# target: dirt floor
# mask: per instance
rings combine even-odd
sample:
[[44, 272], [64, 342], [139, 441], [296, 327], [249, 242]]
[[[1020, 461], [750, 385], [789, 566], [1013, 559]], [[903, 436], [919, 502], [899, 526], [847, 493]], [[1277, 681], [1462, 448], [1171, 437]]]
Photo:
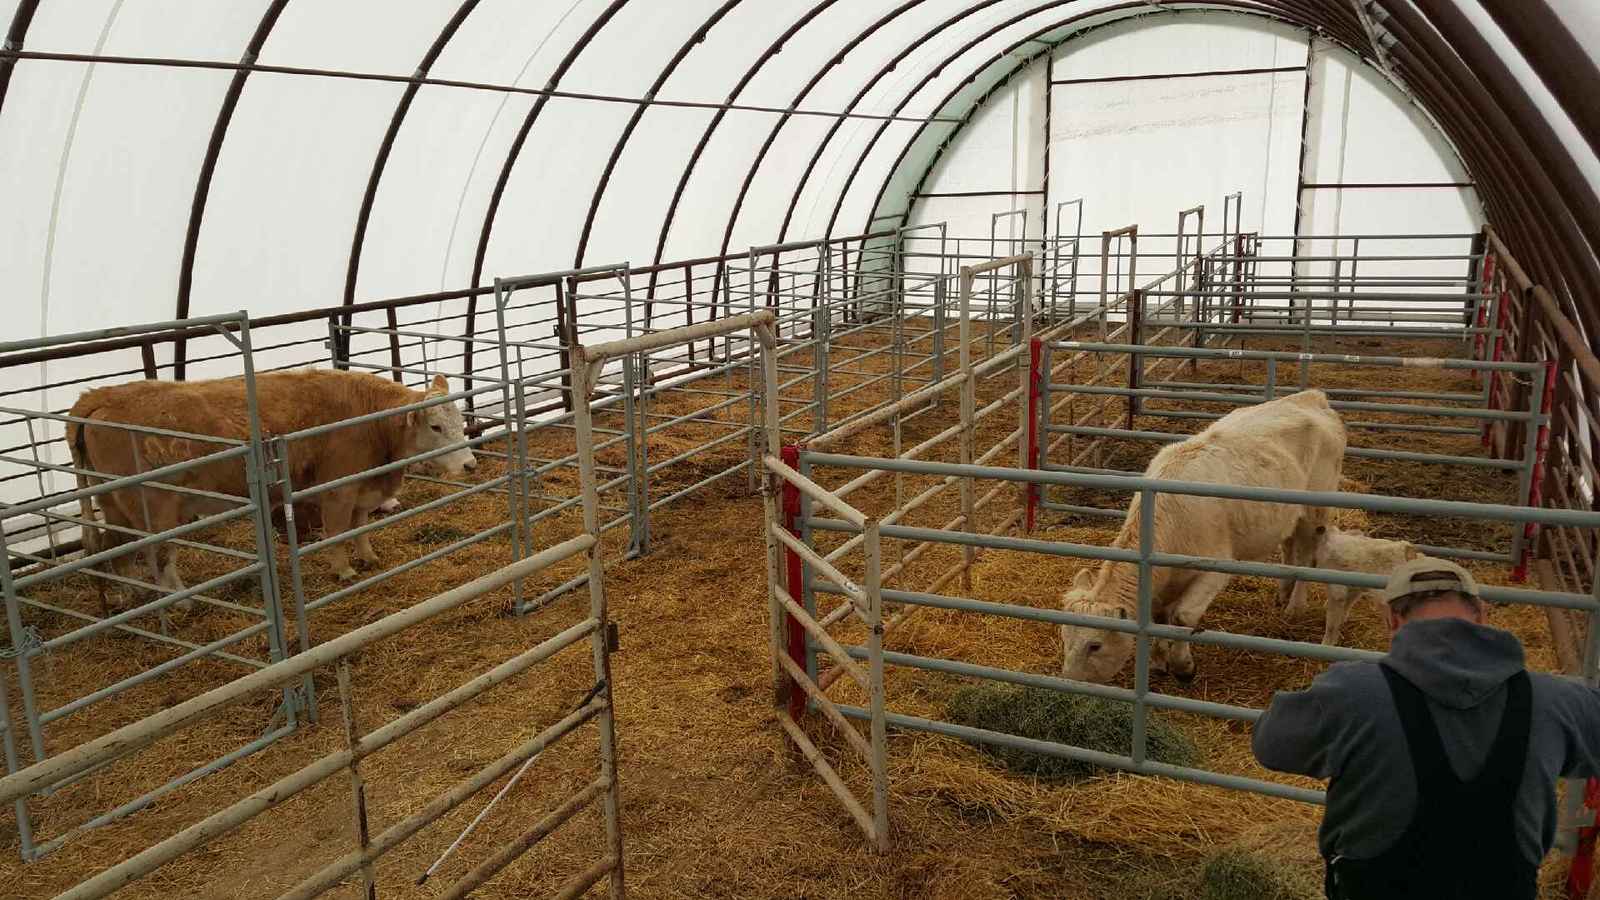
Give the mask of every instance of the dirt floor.
[[[890, 732], [892, 852], [881, 857], [867, 850], [853, 821], [785, 740], [772, 717], [761, 502], [740, 472], [654, 514], [649, 555], [612, 565], [605, 580], [622, 647], [613, 657], [629, 893], [637, 897], [1131, 898], [1191, 873], [1207, 852], [1239, 840], [1267, 845], [1283, 857], [1315, 866], [1316, 807], [1117, 772], [1068, 785], [1013, 776], [957, 740]], [[379, 833], [574, 708], [593, 685], [587, 646], [576, 647], [362, 762], [372, 834]], [[316, 674], [323, 720], [110, 826], [83, 832], [46, 860], [21, 864], [14, 818], [0, 820], [0, 897], [48, 897], [344, 745], [333, 669]], [[505, 589], [359, 654], [352, 662], [355, 722], [368, 732], [587, 616], [588, 592], [572, 592], [531, 616], [507, 616]], [[274, 897], [354, 846], [349, 780], [341, 773], [117, 894], [124, 897]], [[595, 728], [586, 725], [545, 754], [425, 886], [413, 884], [499, 787], [498, 783], [384, 857], [376, 868], [381, 897], [432, 897], [597, 774]], [[33, 804], [35, 829], [47, 838], [262, 733], [278, 696], [265, 694]], [[1060, 668], [1060, 639], [1054, 627], [923, 609], [887, 638], [887, 648], [1047, 674]], [[502, 534], [326, 607], [309, 618], [312, 642], [321, 642], [489, 571], [512, 558], [509, 538]], [[1275, 690], [1302, 688], [1323, 666], [1308, 661], [1197, 646], [1198, 678], [1187, 686], [1157, 675], [1155, 689], [1213, 701], [1262, 707]], [[1509, 503], [1516, 493], [1516, 476], [1476, 469], [1353, 459], [1348, 490]], [[593, 808], [541, 843], [476, 896], [545, 896], [603, 854], [603, 824]], [[49, 743], [53, 753], [196, 694], [244, 671], [235, 665], [207, 661], [58, 723]], [[44, 660], [41, 695], [49, 707], [174, 655], [137, 638], [116, 634]], [[388, 566], [506, 521], [507, 498], [484, 493], [378, 531], [372, 542]], [[957, 580], [945, 593], [1051, 607], [1077, 567], [1067, 560], [993, 551], [978, 557], [967, 592]], [[1238, 578], [1210, 610], [1209, 628], [1310, 641], [1321, 639], [1320, 593], [1305, 616], [1285, 617], [1271, 582]], [[1349, 513], [1341, 521], [1380, 536], [1487, 549], [1506, 547], [1505, 528]], [[1200, 746], [1211, 770], [1272, 778], [1251, 760], [1246, 724], [1174, 715]], [[1314, 386], [1395, 386], [1470, 392], [1470, 376], [1432, 369], [1313, 368]], [[960, 679], [891, 668], [886, 687], [891, 711], [937, 717]], [[658, 498], [740, 461], [743, 440], [660, 472], [651, 489]], [[1476, 436], [1353, 432], [1352, 445], [1480, 454]], [[1533, 667], [1555, 666], [1541, 612], [1506, 607], [1491, 617], [1523, 638]], [[1034, 537], [1104, 545], [1116, 532], [1115, 520], [1046, 516]], [[250, 621], [243, 614], [207, 609], [174, 617], [174, 632], [202, 644]], [[868, 793], [867, 774], [821, 717], [807, 727], [859, 797]], [[1459, 343], [1349, 341], [1321, 349], [1359, 354], [1457, 355]], [[889, 584], [922, 590], [960, 556], [943, 546], [926, 553]], [[652, 440], [651, 458], [661, 460], [729, 429], [691, 423]], [[1382, 650], [1387, 640], [1374, 607], [1359, 604], [1346, 627], [1344, 644]], [[905, 423], [903, 447], [931, 437], [954, 422], [955, 399]], [[1157, 445], [1129, 442], [1094, 455], [1095, 464], [1138, 470]], [[94, 589], [79, 575], [49, 588], [50, 601], [95, 611]], [[941, 527], [960, 508], [951, 489], [910, 517], [906, 524]], [[896, 484], [885, 477], [850, 500], [875, 515], [895, 506]], [[1201, 365], [1194, 381], [1259, 381], [1259, 372], [1232, 362]], [[979, 424], [980, 453], [1017, 427], [1010, 406]], [[227, 570], [221, 557], [187, 550], [183, 561], [190, 584]], [[716, 401], [716, 396], [678, 392], [660, 399], [655, 412], [683, 414]], [[571, 451], [571, 433], [546, 429], [533, 436], [532, 451], [547, 458]], [[544, 547], [577, 529], [575, 510], [535, 528], [534, 545]], [[894, 448], [888, 428], [859, 436], [849, 452], [887, 456]], [[315, 557], [304, 564], [307, 596], [322, 596], [337, 585]], [[450, 488], [412, 480], [402, 496], [406, 509], [450, 493]], [[834, 418], [884, 398], [885, 382], [840, 400]], [[1202, 422], [1145, 415], [1137, 428], [1192, 432]], [[1017, 387], [1014, 372], [981, 385], [979, 407]], [[997, 527], [1016, 507], [1009, 487], [979, 521]], [[581, 559], [534, 578], [534, 593], [574, 575]], [[570, 497], [576, 472], [558, 469], [540, 489]], [[224, 546], [251, 547], [248, 529], [228, 529], [210, 539]], [[1485, 583], [1510, 583], [1507, 566], [1473, 565]], [[934, 482], [908, 476], [898, 490], [907, 499]], [[608, 557], [619, 558], [625, 537], [618, 528], [607, 536]], [[1084, 494], [1062, 499], [1115, 507], [1118, 499]], [[857, 372], [883, 372], [887, 354], [860, 362]], [[837, 487], [854, 473], [818, 471], [818, 480]], [[502, 464], [486, 461], [473, 481], [495, 478]], [[735, 423], [746, 415], [742, 402], [718, 414]], [[861, 699], [844, 681], [834, 691], [844, 703]], [[785, 396], [807, 399], [812, 385], [797, 384]], [[65, 622], [44, 622], [45, 638], [66, 630]], [[909, 548], [885, 547], [886, 568]], [[360, 896], [357, 878], [332, 895]], [[836, 375], [831, 392], [865, 376]], [[949, 441], [928, 458], [955, 459]], [[1057, 379], [1092, 375], [1087, 362]], [[259, 603], [244, 589], [230, 599]], [[1015, 464], [1012, 447], [995, 464]]]

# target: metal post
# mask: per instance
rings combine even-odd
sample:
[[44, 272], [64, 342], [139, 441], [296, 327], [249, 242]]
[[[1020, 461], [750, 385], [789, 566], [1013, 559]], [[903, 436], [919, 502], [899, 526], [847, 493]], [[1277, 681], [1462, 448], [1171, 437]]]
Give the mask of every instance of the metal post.
[[[502, 419], [507, 430], [507, 480], [508, 510], [512, 522], [511, 551], [514, 560], [521, 559], [528, 550], [532, 539], [524, 534], [529, 531], [526, 482], [520, 476], [526, 469], [524, 423], [525, 411], [520, 361], [517, 382], [513, 388], [509, 352], [510, 343], [505, 320], [505, 307], [509, 294], [501, 280], [496, 278], [494, 284], [495, 317], [502, 392]], [[512, 584], [511, 610], [519, 613], [524, 611], [522, 578]]]
[[[294, 489], [289, 444], [285, 437], [279, 436], [272, 440], [285, 520], [286, 549], [290, 568], [290, 580], [300, 653], [311, 649], [307, 606], [304, 588], [302, 559], [299, 549], [298, 527], [294, 507]], [[315, 684], [309, 673], [302, 677], [301, 690], [308, 721], [316, 722], [318, 718], [315, 697]]]
[[[1041, 375], [1042, 343], [1039, 338], [1031, 338], [1029, 345], [1028, 371], [1025, 398], [1025, 441], [1027, 449], [1026, 469], [1039, 469], [1041, 462], [1041, 386], [1044, 379]], [[1040, 492], [1037, 482], [1028, 482], [1025, 487], [1024, 510], [1024, 528], [1027, 533], [1034, 532]]]
[[[1544, 364], [1544, 376], [1542, 385], [1535, 385], [1530, 394], [1530, 415], [1524, 431], [1536, 430], [1536, 438], [1525, 441], [1525, 468], [1523, 472], [1526, 506], [1537, 509], [1541, 504], [1543, 475], [1549, 445], [1552, 402], [1556, 387], [1557, 367], [1555, 361], [1547, 360]], [[1528, 521], [1514, 531], [1513, 561], [1514, 565], [1513, 580], [1520, 583], [1525, 580], [1535, 545], [1536, 524]]]
[[586, 552], [591, 617], [601, 623], [591, 636], [593, 663], [597, 684], [606, 704], [598, 719], [602, 779], [606, 780], [604, 811], [608, 850], [615, 862], [609, 878], [610, 896], [613, 900], [624, 898], [624, 878], [622, 836], [620, 824], [620, 796], [616, 762], [614, 696], [609, 660], [610, 621], [603, 582], [604, 566], [601, 557], [598, 490], [595, 469], [593, 426], [590, 405], [592, 373], [600, 367], [590, 363], [581, 345], [574, 345], [572, 356], [576, 364], [572, 371], [574, 422], [577, 444], [584, 527], [594, 540]]
[[[241, 311], [237, 337], [225, 328], [218, 331], [239, 349], [246, 400], [249, 453], [245, 460], [247, 482], [250, 500], [256, 511], [254, 524], [257, 557], [263, 563], [257, 576], [263, 604], [263, 613], [269, 624], [267, 630], [270, 659], [274, 662], [287, 658], [286, 622], [274, 548], [275, 534], [272, 522], [271, 485], [276, 480], [273, 466], [268, 454], [261, 422], [253, 355], [253, 339], [248, 317]], [[282, 688], [282, 702], [288, 728], [296, 727], [297, 699], [292, 687]], [[303, 698], [308, 716], [315, 720], [314, 695], [308, 691]], [[296, 589], [297, 619], [304, 619], [303, 595]], [[285, 502], [285, 517], [292, 515], [292, 504]], [[285, 467], [284, 497], [288, 494], [287, 471]], [[302, 650], [308, 646], [302, 637]]]
[[[800, 538], [801, 498], [798, 487], [784, 479], [781, 489], [782, 527], [792, 535]], [[785, 613], [786, 653], [792, 661], [803, 667], [807, 661], [807, 641], [804, 629], [792, 615]], [[786, 547], [783, 551], [785, 582], [790, 597], [798, 603], [804, 591], [802, 560], [794, 550]], [[807, 705], [807, 697], [802, 688], [791, 680], [785, 679], [784, 693], [787, 698], [789, 716], [797, 721], [803, 714]], [[793, 469], [799, 467], [799, 445], [787, 444], [782, 447], [781, 460]]]
[[[816, 371], [813, 386], [814, 420], [812, 434], [820, 434], [827, 430], [828, 414], [829, 328], [831, 316], [831, 307], [825, 303], [814, 305], [811, 325], [813, 346], [813, 359]], [[773, 402], [777, 403], [777, 398], [772, 398]]]
[[[21, 768], [16, 745], [14, 727], [10, 712], [8, 680], [0, 669], [0, 741], [3, 745], [8, 774], [16, 774]], [[24, 796], [14, 800], [14, 814], [16, 819], [21, 855], [24, 861], [31, 861], [34, 857], [34, 843], [31, 819], [27, 804], [28, 798]]]
[[1131, 757], [1136, 765], [1145, 763], [1147, 748], [1147, 714], [1146, 697], [1149, 691], [1150, 637], [1148, 630], [1152, 620], [1153, 571], [1151, 563], [1157, 495], [1153, 490], [1145, 489], [1140, 492], [1140, 526], [1136, 623], [1138, 627], [1136, 638], [1134, 705]]
[[[959, 364], [963, 378], [960, 387], [960, 423], [959, 460], [964, 465], [971, 465], [975, 457], [974, 419], [975, 415], [975, 376], [970, 353], [970, 308], [974, 274], [970, 268], [962, 267], [961, 272], [958, 342]], [[969, 474], [961, 478], [960, 491], [962, 530], [968, 532], [976, 531], [975, 486], [973, 477]], [[964, 544], [962, 577], [964, 590], [971, 590], [971, 567], [975, 559], [975, 547]]]
[[[1142, 346], [1144, 342], [1143, 318], [1144, 314], [1144, 293], [1136, 288], [1128, 296], [1128, 321], [1129, 343]], [[1129, 354], [1129, 363], [1128, 384], [1131, 391], [1137, 391], [1142, 387], [1143, 355], [1135, 352]], [[1130, 430], [1134, 429], [1135, 417], [1140, 411], [1140, 397], [1130, 392], [1127, 400], [1126, 427]]]
[[[337, 678], [346, 743], [351, 755], [347, 770], [351, 782], [354, 831], [358, 852], [365, 856], [369, 848], [370, 838], [364, 780], [359, 768], [360, 756], [356, 754], [359, 736], [354, 711], [348, 659], [341, 659], [337, 671]], [[369, 860], [361, 865], [366, 900], [376, 900], [377, 893], [374, 867]]]
[[873, 786], [874, 835], [876, 848], [880, 853], [889, 850], [887, 757], [883, 641], [884, 631], [881, 583], [881, 545], [878, 519], [869, 519], [864, 526], [864, 541], [865, 571], [863, 589], [866, 596], [868, 633], [867, 644], [869, 669], [870, 743], [872, 751], [871, 767]]

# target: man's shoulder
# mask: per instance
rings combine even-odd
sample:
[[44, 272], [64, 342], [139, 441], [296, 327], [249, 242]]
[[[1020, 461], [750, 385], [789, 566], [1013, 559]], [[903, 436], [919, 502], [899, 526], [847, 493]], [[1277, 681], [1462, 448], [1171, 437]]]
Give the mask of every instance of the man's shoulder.
[[1591, 715], [1596, 713], [1595, 704], [1600, 698], [1600, 691], [1573, 677], [1551, 673], [1531, 671], [1528, 672], [1532, 686], [1533, 702], [1537, 705], [1582, 711]]

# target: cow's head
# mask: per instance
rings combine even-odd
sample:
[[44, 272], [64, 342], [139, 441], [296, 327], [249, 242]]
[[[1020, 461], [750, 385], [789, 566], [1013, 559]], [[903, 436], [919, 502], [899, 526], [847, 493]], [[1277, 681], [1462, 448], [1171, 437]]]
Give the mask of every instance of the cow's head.
[[[1062, 625], [1061, 630], [1064, 648], [1062, 676], [1069, 679], [1105, 684], [1116, 677], [1126, 665], [1134, 650], [1135, 638], [1130, 634], [1086, 626]], [[1101, 601], [1096, 591], [1095, 577], [1089, 569], [1078, 571], [1071, 588], [1062, 596], [1063, 608], [1068, 612], [1112, 618], [1129, 619], [1128, 611], [1119, 605]]]
[[[406, 432], [408, 439], [407, 455], [413, 455], [463, 443], [466, 439], [463, 414], [455, 403], [441, 403], [423, 409], [409, 411], [406, 415]], [[459, 476], [464, 472], [474, 470], [478, 463], [470, 447], [462, 447], [434, 458], [432, 462], [450, 476]], [[448, 394], [448, 383], [443, 375], [436, 375], [425, 395], [425, 399], [433, 399]]]

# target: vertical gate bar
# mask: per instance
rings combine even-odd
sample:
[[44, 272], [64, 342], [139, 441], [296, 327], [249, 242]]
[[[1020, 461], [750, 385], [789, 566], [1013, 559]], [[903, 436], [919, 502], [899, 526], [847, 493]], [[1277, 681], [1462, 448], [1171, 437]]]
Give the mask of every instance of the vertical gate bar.
[[[507, 437], [508, 469], [508, 488], [513, 519], [513, 559], [524, 559], [535, 551], [531, 524], [532, 516], [531, 492], [529, 479], [528, 446], [526, 431], [526, 396], [525, 385], [520, 377], [511, 385], [515, 412], [515, 425]], [[513, 608], [519, 612], [526, 611], [525, 602], [521, 598], [522, 584], [520, 580], [513, 584]]]
[[1148, 631], [1152, 617], [1153, 572], [1150, 560], [1153, 551], [1154, 517], [1157, 494], [1147, 489], [1140, 492], [1140, 527], [1136, 623], [1138, 627], [1136, 643], [1134, 702], [1134, 717], [1132, 725], [1132, 759], [1136, 765], [1143, 765], [1146, 759], [1147, 745], [1147, 710], [1146, 699], [1148, 694], [1151, 645]]
[[30, 659], [35, 651], [21, 618], [20, 597], [16, 590], [10, 564], [10, 553], [4, 530], [0, 528], [0, 558], [6, 561], [0, 567], [0, 592], [3, 596], [6, 608], [7, 623], [11, 638], [12, 654], [18, 674], [18, 684], [25, 718], [27, 723], [34, 761], [43, 761], [46, 757], [43, 732], [38, 710]]
[[874, 837], [877, 850], [881, 853], [889, 850], [887, 752], [883, 641], [884, 631], [881, 583], [881, 545], [878, 519], [874, 518], [865, 522], [863, 550], [865, 558], [864, 590], [868, 607], [868, 638], [867, 643], [869, 670], [870, 744], [872, 751], [871, 767], [873, 784]]
[[[247, 318], [241, 317], [238, 344], [241, 354], [246, 400], [249, 451], [244, 460], [249, 497], [254, 509], [253, 529], [258, 560], [262, 563], [257, 579], [262, 598], [264, 616], [269, 624], [267, 631], [270, 661], [277, 662], [288, 657], [287, 626], [280, 579], [277, 571], [271, 501], [276, 469], [268, 451], [261, 424], [254, 372], [252, 335]], [[288, 728], [297, 726], [297, 699], [293, 688], [286, 686], [282, 690], [282, 702]], [[286, 519], [292, 514], [292, 505], [285, 496], [284, 506]], [[303, 607], [297, 607], [296, 618], [303, 618]], [[302, 699], [310, 705], [314, 700], [308, 693]], [[287, 458], [283, 469], [287, 480]]]
[[[817, 613], [814, 577], [809, 566], [801, 565], [801, 596], [794, 598], [815, 619], [821, 620]], [[803, 650], [803, 668], [814, 683], [826, 686], [819, 678], [815, 645], [806, 634], [802, 633], [800, 643]], [[808, 546], [814, 546], [814, 532], [810, 525], [812, 506], [811, 498], [806, 494], [800, 494], [800, 527], [798, 537]], [[812, 467], [808, 457], [801, 451], [798, 471], [807, 478], [813, 478]]]
[[[1040, 424], [1041, 364], [1042, 350], [1040, 338], [1030, 338], [1026, 379], [1024, 440], [1027, 450], [1025, 469], [1039, 469], [1041, 453]], [[1024, 531], [1031, 534], [1035, 529], [1040, 490], [1038, 482], [1030, 481], [1025, 484], [1024, 510]]]
[[[685, 327], [694, 325], [693, 305], [694, 285], [692, 264], [686, 264], [683, 269], [684, 287]], [[695, 341], [691, 340], [688, 344], [688, 359], [692, 365], [695, 359]]]
[[[505, 305], [509, 294], [502, 279], [496, 278], [493, 287], [501, 392], [501, 418], [507, 431], [504, 448], [507, 455], [507, 488], [508, 510], [512, 522], [511, 553], [513, 560], [520, 560], [529, 551], [527, 495], [525, 479], [521, 477], [526, 471], [526, 448], [522, 425], [524, 412], [523, 387], [519, 377], [514, 386], [510, 363], [508, 333], [505, 317]], [[511, 611], [519, 613], [527, 611], [523, 595], [523, 578], [512, 583]]]
[[[21, 769], [16, 745], [14, 725], [10, 712], [9, 694], [9, 679], [4, 677], [4, 671], [0, 668], [0, 742], [3, 746], [8, 774], [14, 774]], [[28, 807], [28, 796], [23, 796], [14, 801], [14, 813], [16, 820], [21, 856], [24, 861], [31, 861], [34, 857], [34, 845], [31, 819]]]
[[[960, 389], [960, 427], [959, 461], [965, 466], [972, 466], [975, 454], [974, 420], [975, 410], [975, 378], [971, 359], [970, 344], [971, 334], [970, 311], [974, 274], [970, 267], [961, 267], [960, 300], [958, 335], [959, 364], [963, 377]], [[976, 530], [974, 479], [970, 473], [962, 477], [960, 498], [963, 530], [970, 533]], [[971, 590], [971, 567], [975, 558], [975, 548], [969, 544], [963, 546], [963, 589]]]
[[146, 380], [156, 380], [159, 375], [152, 341], [145, 341], [140, 346], [142, 366]]
[[[781, 488], [783, 526], [792, 536], [800, 537], [801, 497], [797, 487], [785, 478]], [[798, 554], [786, 546], [783, 550], [785, 565], [785, 576], [788, 595], [799, 604], [804, 593], [804, 567]], [[806, 635], [802, 625], [791, 615], [785, 612], [786, 651], [791, 660], [803, 667], [806, 662]], [[807, 705], [807, 697], [802, 688], [791, 680], [785, 678], [784, 687], [790, 717], [798, 721], [802, 717]], [[781, 449], [781, 461], [792, 468], [798, 468], [800, 448], [797, 444], [785, 444]]]
[[[1126, 426], [1127, 430], [1133, 430], [1135, 425], [1135, 417], [1141, 410], [1138, 396], [1131, 392], [1140, 389], [1142, 383], [1143, 365], [1143, 355], [1135, 351], [1129, 354], [1128, 365], [1128, 383], [1130, 393], [1127, 399]], [[1143, 324], [1145, 299], [1142, 291], [1135, 289], [1128, 294], [1128, 327], [1130, 343], [1137, 346], [1143, 346], [1144, 328]]]
[[395, 306], [387, 306], [385, 310], [388, 333], [391, 364], [393, 371], [393, 379], [398, 383], [403, 383], [402, 361], [398, 330], [399, 328]]
[[[940, 248], [938, 266], [938, 276], [934, 284], [933, 349], [932, 383], [937, 383], [943, 380], [945, 371], [948, 280], [950, 273], [949, 259], [947, 255], [947, 242], [945, 225], [940, 223]], [[936, 408], [940, 403], [941, 395], [936, 393], [931, 402]]]
[[[755, 429], [759, 420], [756, 395], [756, 366], [754, 342], [753, 337], [747, 345], [746, 389], [748, 393], [746, 447], [749, 464], [747, 475], [748, 490], [753, 494], [759, 487], [757, 466], [758, 456]], [[755, 280], [757, 261], [755, 249], [751, 248], [748, 253], [748, 262], [746, 312], [754, 314], [757, 309]], [[729, 362], [733, 361], [732, 342], [735, 336], [730, 332], [726, 337]], [[775, 317], [779, 312], [774, 308]], [[773, 402], [778, 403], [775, 396]]]
[[[1543, 473], [1549, 448], [1552, 401], [1555, 392], [1557, 368], [1554, 360], [1545, 360], [1543, 382], [1530, 392], [1530, 414], [1525, 429], [1537, 435], [1534, 439], [1526, 441], [1527, 450], [1525, 454], [1526, 506], [1538, 509], [1542, 499]], [[1520, 540], [1514, 541], [1514, 581], [1521, 582], [1525, 580], [1535, 545], [1536, 525], [1530, 521], [1514, 532]]]
[[616, 761], [614, 695], [609, 660], [610, 622], [603, 580], [604, 567], [601, 555], [598, 490], [595, 469], [593, 426], [590, 399], [592, 391], [591, 379], [598, 366], [592, 368], [581, 344], [574, 344], [572, 356], [577, 365], [572, 370], [574, 423], [577, 444], [584, 527], [595, 541], [586, 551], [591, 616], [601, 624], [591, 635], [592, 655], [596, 681], [605, 699], [605, 707], [598, 717], [601, 777], [608, 783], [603, 807], [608, 850], [616, 863], [608, 878], [611, 900], [624, 898], [624, 879], [622, 837], [620, 822], [620, 792]]
[[[1037, 426], [1040, 443], [1036, 468], [1042, 469], [1047, 466], [1051, 444], [1051, 438], [1048, 430], [1051, 419], [1052, 405], [1050, 385], [1053, 377], [1052, 350], [1050, 342], [1043, 342], [1041, 349], [1041, 358], [1038, 368], [1040, 375], [1039, 400]], [[1069, 458], [1071, 452], [1072, 438], [1069, 434], [1067, 438]], [[1041, 487], [1039, 497], [1041, 504], [1045, 499], [1045, 490]]]
[[[1489, 225], [1485, 224], [1471, 239], [1469, 247], [1469, 257], [1467, 261], [1466, 293], [1475, 295], [1482, 293], [1481, 289], [1485, 274], [1490, 274], [1491, 268], [1487, 234]], [[1481, 315], [1482, 301], [1478, 296], [1467, 301], [1463, 324], [1470, 327]], [[1472, 335], [1463, 334], [1463, 340], [1471, 343], [1475, 351], [1480, 347]]]
[[563, 373], [561, 377], [561, 399], [564, 411], [569, 412], [573, 411], [573, 384], [571, 371], [575, 364], [572, 348], [577, 342], [576, 330], [569, 327], [563, 282], [558, 279], [553, 286], [555, 297], [555, 323], [554, 330], [558, 348], [558, 360]]
[[[311, 648], [301, 557], [299, 549], [298, 527], [295, 512], [295, 499], [290, 452], [287, 438], [280, 436], [273, 439], [285, 524], [286, 551], [290, 568], [290, 588], [292, 592], [299, 648], [298, 652], [305, 652]], [[312, 676], [308, 673], [302, 679], [302, 696], [308, 720], [315, 723], [318, 719]]]
[[1264, 398], [1268, 403], [1276, 398], [1276, 377], [1277, 373], [1276, 358], [1270, 356], [1266, 361], [1266, 374], [1264, 388]]
[[[358, 852], [364, 856], [369, 849], [370, 839], [364, 779], [360, 771], [360, 757], [355, 754], [359, 738], [354, 709], [349, 664], [348, 659], [340, 659], [337, 671], [337, 682], [340, 699], [344, 735], [351, 758], [347, 768], [351, 785], [354, 832]], [[366, 900], [376, 900], [377, 890], [374, 867], [370, 861], [362, 863], [361, 869]]]
[[[1038, 359], [1037, 341], [1033, 338], [1033, 258], [1026, 255], [1018, 265], [1018, 345], [1028, 347], [1029, 353], [1018, 353], [1016, 369], [1018, 377], [1018, 469], [1032, 469], [1036, 460], [1036, 405], [1035, 372]], [[1020, 487], [1025, 530], [1031, 530], [1035, 498], [1032, 482], [1023, 482]]]
[[1361, 240], [1360, 235], [1352, 238], [1352, 244], [1349, 289], [1351, 297], [1348, 303], [1348, 313], [1350, 318], [1354, 318], [1356, 302], [1355, 296], [1358, 290], [1358, 267], [1360, 259], [1359, 245]]

